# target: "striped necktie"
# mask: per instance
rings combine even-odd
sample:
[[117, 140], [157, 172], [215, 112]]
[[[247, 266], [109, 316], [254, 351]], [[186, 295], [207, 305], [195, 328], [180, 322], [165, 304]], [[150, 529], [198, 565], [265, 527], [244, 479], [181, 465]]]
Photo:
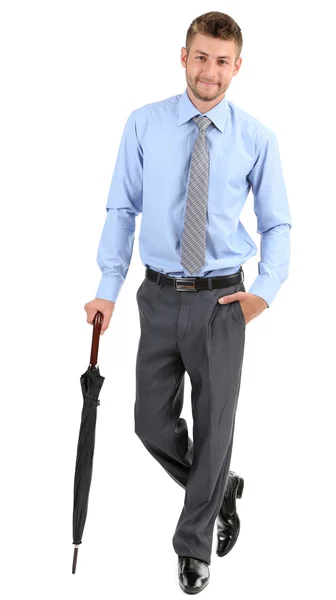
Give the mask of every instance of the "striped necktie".
[[184, 229], [182, 234], [181, 263], [191, 274], [199, 270], [205, 262], [206, 254], [206, 222], [208, 198], [208, 182], [209, 160], [209, 153], [206, 141], [206, 129], [212, 122], [207, 116], [197, 116], [192, 119], [199, 128], [199, 133], [195, 143], [191, 159], [191, 166], [186, 209], [184, 221]]

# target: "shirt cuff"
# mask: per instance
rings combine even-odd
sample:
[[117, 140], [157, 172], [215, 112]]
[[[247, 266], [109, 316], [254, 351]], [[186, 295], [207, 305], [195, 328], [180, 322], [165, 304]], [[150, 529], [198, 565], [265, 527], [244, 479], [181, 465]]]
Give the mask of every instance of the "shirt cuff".
[[118, 296], [122, 286], [124, 282], [120, 277], [114, 277], [103, 275], [101, 278], [95, 298], [104, 299], [109, 301], [116, 302]]
[[249, 288], [248, 293], [254, 294], [264, 299], [268, 305], [268, 309], [280, 289], [281, 284], [270, 278], [269, 273], [264, 273], [257, 276], [251, 287]]

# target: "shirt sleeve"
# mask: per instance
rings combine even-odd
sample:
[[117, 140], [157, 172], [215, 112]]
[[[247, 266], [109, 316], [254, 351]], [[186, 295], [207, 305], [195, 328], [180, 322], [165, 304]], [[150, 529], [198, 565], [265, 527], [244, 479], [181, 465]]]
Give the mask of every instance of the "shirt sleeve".
[[135, 227], [135, 218], [142, 210], [143, 170], [143, 151], [138, 140], [134, 110], [128, 118], [122, 136], [108, 195], [106, 207], [107, 214], [99, 244], [97, 256], [97, 262], [102, 273], [98, 289], [95, 297], [112, 301], [116, 301], [127, 274], [130, 264], [133, 250]]
[[262, 143], [258, 157], [252, 169], [248, 175], [248, 179], [251, 184], [254, 197], [254, 209], [257, 219], [257, 232], [261, 235], [260, 250], [260, 262], [258, 262], [258, 275], [248, 292], [262, 297], [267, 303], [269, 308], [283, 282], [288, 278], [290, 258], [290, 234], [292, 223], [276, 137], [272, 131], [268, 128], [266, 138]]

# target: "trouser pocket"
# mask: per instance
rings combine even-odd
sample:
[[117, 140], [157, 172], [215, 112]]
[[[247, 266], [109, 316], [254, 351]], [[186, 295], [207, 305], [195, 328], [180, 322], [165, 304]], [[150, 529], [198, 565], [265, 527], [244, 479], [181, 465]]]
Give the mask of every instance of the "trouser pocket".
[[[233, 313], [232, 313], [235, 320], [241, 327], [245, 329], [246, 325], [246, 323], [243, 311], [239, 300], [237, 300], [232, 302], [233, 306]], [[237, 285], [237, 290], [236, 288], [235, 293], [240, 291], [244, 291], [245, 293], [245, 287], [243, 282], [241, 282], [241, 283]]]

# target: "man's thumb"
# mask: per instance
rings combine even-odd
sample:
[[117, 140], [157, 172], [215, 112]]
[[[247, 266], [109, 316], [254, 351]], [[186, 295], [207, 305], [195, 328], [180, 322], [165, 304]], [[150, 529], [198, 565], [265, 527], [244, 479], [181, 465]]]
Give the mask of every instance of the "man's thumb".
[[226, 295], [220, 298], [218, 301], [221, 304], [227, 304], [238, 300], [240, 296], [239, 297], [239, 292], [237, 292], [235, 293]]

